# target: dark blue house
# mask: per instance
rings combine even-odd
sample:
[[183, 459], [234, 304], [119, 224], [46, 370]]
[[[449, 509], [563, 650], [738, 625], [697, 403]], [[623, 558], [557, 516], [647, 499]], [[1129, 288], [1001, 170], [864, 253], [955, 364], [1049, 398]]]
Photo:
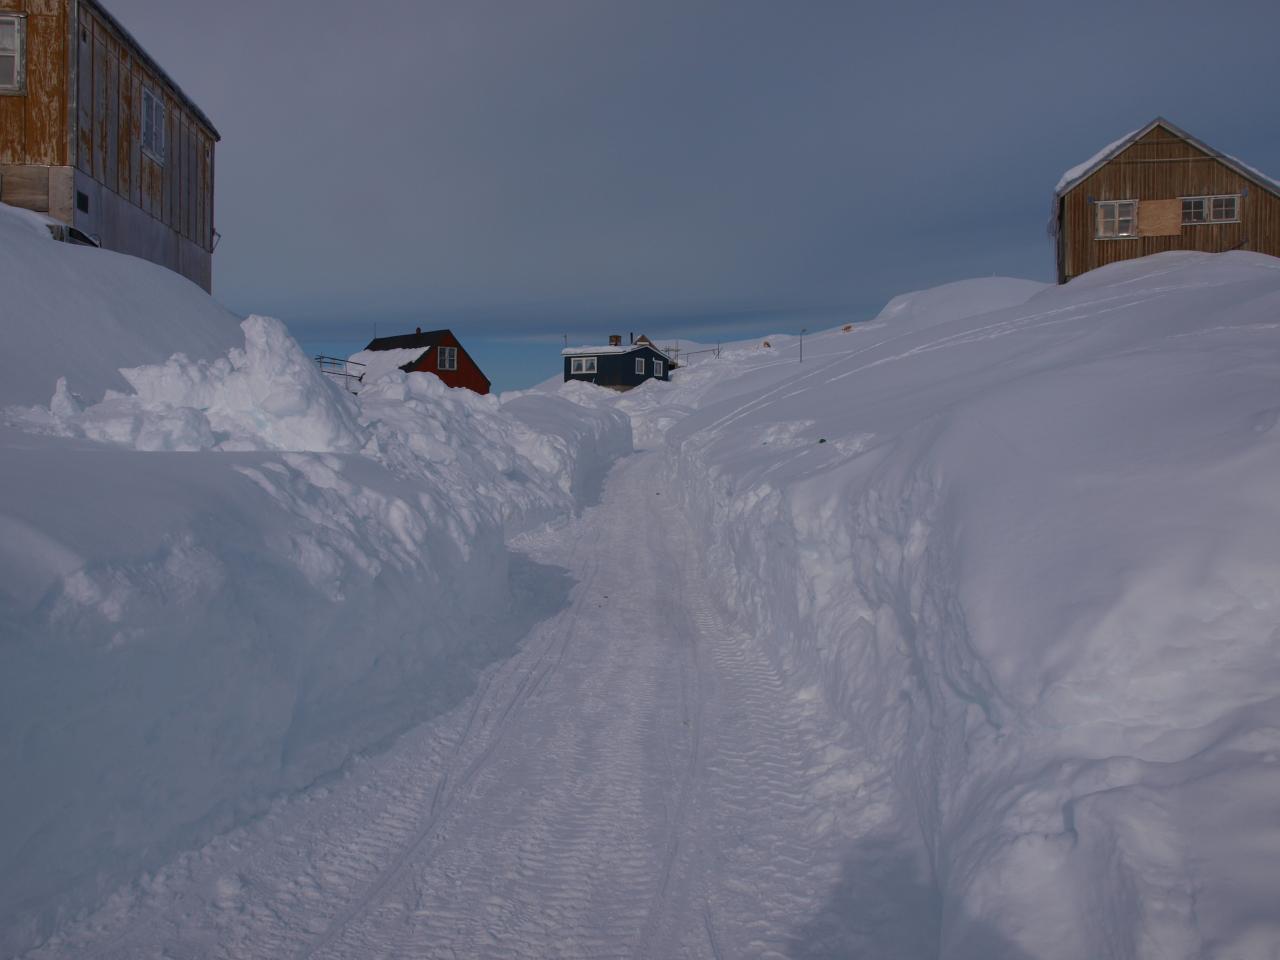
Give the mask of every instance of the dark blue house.
[[669, 381], [671, 369], [677, 366], [670, 356], [656, 347], [646, 336], [642, 335], [627, 345], [623, 345], [621, 336], [610, 336], [609, 346], [587, 346], [568, 348], [562, 351], [564, 362], [564, 381], [581, 380], [620, 390], [627, 390], [649, 379]]

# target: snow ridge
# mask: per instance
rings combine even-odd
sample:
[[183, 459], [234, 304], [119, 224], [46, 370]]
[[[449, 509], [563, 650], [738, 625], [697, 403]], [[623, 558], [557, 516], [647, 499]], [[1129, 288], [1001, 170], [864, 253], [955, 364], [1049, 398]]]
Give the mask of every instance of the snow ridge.
[[[1276, 583], [1280, 501], [1261, 490], [1280, 461], [1274, 438], [1275, 383], [1280, 376], [1280, 270], [1272, 257], [1170, 254], [1096, 270], [1087, 283], [1042, 291], [1020, 306], [898, 329], [890, 316], [858, 333], [806, 338], [804, 369], [754, 368], [749, 390], [713, 387], [668, 435], [676, 481], [727, 606], [799, 692], [812, 683], [848, 724], [848, 760], [827, 773], [829, 782], [846, 781], [835, 802], [855, 876], [886, 869], [877, 849], [914, 851], [916, 881], [934, 897], [938, 951], [914, 952], [887, 933], [872, 953], [899, 956], [1266, 956], [1280, 935], [1267, 901], [1275, 854], [1255, 846], [1280, 777], [1276, 762]], [[874, 896], [849, 907], [873, 913]]]
[[[510, 556], [505, 538], [528, 527], [573, 515], [595, 500], [608, 465], [633, 449], [625, 415], [558, 396], [531, 397], [510, 404], [447, 387], [434, 376], [393, 370], [371, 380], [357, 400], [326, 379], [275, 319], [253, 316], [240, 323], [242, 342], [218, 354], [206, 323], [227, 317], [190, 283], [151, 282], [149, 269], [122, 267], [147, 276], [121, 293], [96, 259], [81, 273], [66, 268], [67, 247], [18, 233], [0, 216], [0, 246], [61, 285], [52, 303], [98, 303], [98, 313], [140, 311], [131, 335], [102, 340], [97, 358], [34, 351], [30, 373], [47, 376], [48, 406], [32, 406], [25, 380], [8, 385], [17, 401], [0, 409], [0, 636], [0, 749], [8, 781], [0, 823], [0, 952], [7, 954], [39, 941], [63, 919], [150, 867], [266, 810], [272, 797], [304, 788], [413, 724], [448, 709], [468, 693], [480, 668], [509, 650], [547, 610], [533, 596], [564, 589], [553, 574]], [[0, 301], [0, 321], [37, 341], [60, 329], [26, 293]], [[165, 327], [158, 340], [191, 348], [141, 365], [119, 362], [139, 348], [136, 331]], [[93, 315], [71, 314], [94, 345]]]

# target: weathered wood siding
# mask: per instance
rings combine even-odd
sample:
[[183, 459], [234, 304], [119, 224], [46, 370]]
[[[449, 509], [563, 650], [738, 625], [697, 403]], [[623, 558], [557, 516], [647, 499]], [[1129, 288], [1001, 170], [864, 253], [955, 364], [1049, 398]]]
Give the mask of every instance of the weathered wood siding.
[[[213, 135], [177, 95], [170, 85], [135, 54], [130, 44], [89, 3], [80, 4], [77, 44], [78, 92], [78, 133], [76, 166], [80, 172], [176, 232], [179, 236], [209, 253], [213, 248]], [[143, 88], [164, 99], [166, 146], [163, 162], [141, 149]]]
[[72, 195], [70, 163], [70, 70], [69, 41], [71, 0], [0, 0], [0, 12], [24, 14], [25, 87], [21, 93], [0, 95], [0, 201], [49, 214], [69, 224], [72, 216]]
[[0, 95], [0, 164], [68, 165], [68, 66], [69, 0], [0, 0], [0, 12], [26, 14], [26, 86], [24, 95]]
[[[1059, 283], [1105, 264], [1171, 250], [1219, 252], [1241, 248], [1280, 257], [1280, 199], [1163, 126], [1158, 125], [1071, 190], [1061, 199], [1060, 222], [1062, 248], [1059, 253]], [[1240, 195], [1240, 222], [1186, 225], [1165, 235], [1148, 235], [1132, 238], [1096, 239], [1095, 201], [1131, 200], [1147, 201], [1230, 194]], [[1138, 228], [1142, 232], [1141, 207]]]

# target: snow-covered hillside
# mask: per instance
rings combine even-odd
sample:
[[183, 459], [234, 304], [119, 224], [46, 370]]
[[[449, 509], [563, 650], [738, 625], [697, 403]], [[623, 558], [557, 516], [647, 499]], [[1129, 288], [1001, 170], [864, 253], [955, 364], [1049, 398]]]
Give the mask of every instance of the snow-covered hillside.
[[[918, 883], [931, 892], [940, 957], [1275, 957], [1280, 949], [1280, 827], [1280, 486], [1280, 261], [1259, 254], [1168, 254], [1098, 270], [1064, 287], [1041, 289], [977, 280], [895, 300], [876, 323], [806, 338], [803, 367], [792, 343], [771, 363], [762, 349], [732, 351], [685, 372], [683, 406], [694, 409], [666, 433], [674, 477], [727, 603], [802, 697], [818, 691], [848, 726], [822, 793], [848, 842], [849, 875], [874, 875], [883, 849], [914, 850]], [[876, 956], [857, 898], [836, 899], [819, 924], [836, 952], [862, 942]]]
[[621, 413], [552, 396], [522, 397], [511, 404], [444, 387], [436, 378], [389, 372], [353, 398], [324, 378], [277, 321], [255, 316], [241, 322], [181, 277], [137, 259], [54, 243], [19, 212], [0, 206], [0, 323], [10, 360], [0, 388], [0, 651], [0, 951], [32, 942], [57, 919], [171, 855], [261, 811], [271, 796], [302, 788], [411, 724], [439, 713], [467, 694], [477, 669], [505, 653], [564, 593], [563, 575], [508, 554], [505, 538], [536, 523], [570, 515], [594, 499], [609, 463], [632, 450], [629, 422]]

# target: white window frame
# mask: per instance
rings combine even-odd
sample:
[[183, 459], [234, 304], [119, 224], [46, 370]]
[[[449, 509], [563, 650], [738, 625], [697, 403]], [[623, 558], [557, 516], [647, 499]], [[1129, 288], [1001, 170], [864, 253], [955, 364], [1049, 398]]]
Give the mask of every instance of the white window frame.
[[156, 93], [144, 84], [142, 93], [141, 150], [149, 157], [159, 164], [164, 165], [166, 156], [165, 127], [166, 119], [164, 98]]
[[642, 376], [645, 375], [645, 358], [642, 356], [635, 359], [635, 373]]
[[[1227, 194], [1225, 195], [1204, 195], [1183, 197], [1179, 198], [1184, 204], [1184, 213], [1182, 222], [1183, 226], [1193, 226], [1241, 222], [1241, 216], [1242, 194]], [[1218, 218], [1214, 217], [1214, 201], [1229, 200], [1233, 201], [1234, 216]], [[1185, 204], [1189, 201], [1199, 202], [1203, 205], [1204, 219], [1196, 220], [1186, 220]]]
[[441, 347], [437, 347], [437, 371], [455, 371], [458, 369], [457, 362], [457, 347], [445, 346]]
[[[1095, 239], [1132, 239], [1138, 237], [1138, 200], [1095, 201]], [[1119, 223], [1127, 219], [1130, 224], [1129, 232], [1119, 233]], [[1121, 206], [1130, 206], [1129, 216], [1121, 216]], [[1106, 232], [1106, 223], [1113, 224], [1112, 229], [1116, 232]], [[1107, 208], [1112, 208], [1111, 216], [1106, 216]]]
[[653, 362], [654, 366], [654, 377], [663, 377], [665, 367], [663, 361], [655, 359]]
[[578, 356], [571, 358], [571, 375], [576, 375], [593, 374], [597, 373], [597, 358], [593, 356], [589, 357]]
[[[1240, 222], [1240, 197], [1236, 195], [1220, 195], [1209, 198], [1209, 222], [1217, 223]], [[1228, 217], [1218, 217], [1214, 208], [1217, 202], [1231, 200], [1231, 207], [1232, 215]]]
[[26, 95], [26, 39], [27, 31], [26, 14], [0, 14], [0, 23], [13, 25], [15, 40], [15, 49], [0, 55], [14, 58], [14, 83], [0, 85], [0, 95]]

